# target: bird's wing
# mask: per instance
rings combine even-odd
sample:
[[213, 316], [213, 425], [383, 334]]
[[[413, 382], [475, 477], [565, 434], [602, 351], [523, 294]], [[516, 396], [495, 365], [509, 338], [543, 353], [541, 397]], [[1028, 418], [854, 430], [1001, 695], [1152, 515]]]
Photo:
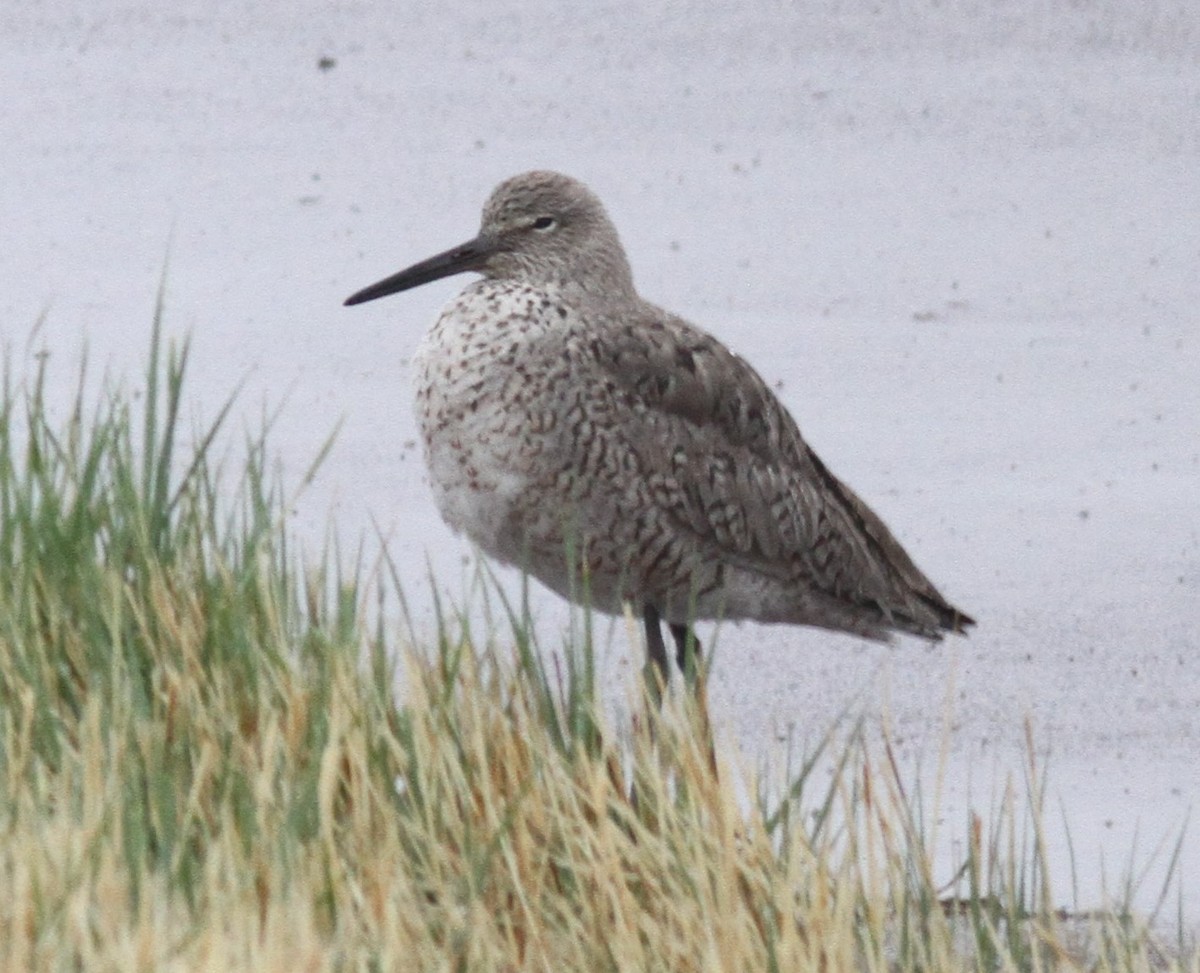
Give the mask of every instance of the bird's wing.
[[951, 607], [913, 562], [880, 519], [826, 467], [805, 442], [794, 420], [754, 369], [710, 335], [665, 312], [654, 309], [610, 324], [603, 341], [594, 342], [591, 351], [642, 419], [628, 426], [641, 441], [633, 443], [645, 470], [660, 483], [665, 503], [681, 524], [717, 547], [722, 556], [741, 567], [783, 580], [800, 579], [840, 601], [877, 609], [896, 627], [932, 636], [940, 628], [960, 629], [971, 621]]

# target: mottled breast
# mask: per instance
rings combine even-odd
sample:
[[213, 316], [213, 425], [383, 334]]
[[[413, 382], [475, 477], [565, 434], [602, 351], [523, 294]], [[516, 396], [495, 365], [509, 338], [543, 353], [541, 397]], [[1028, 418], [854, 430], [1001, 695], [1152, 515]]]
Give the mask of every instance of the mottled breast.
[[514, 515], [522, 504], [531, 503], [529, 489], [545, 463], [545, 431], [553, 425], [552, 396], [547, 393], [557, 379], [544, 351], [556, 326], [562, 323], [561, 303], [553, 291], [509, 281], [480, 280], [466, 288], [446, 309], [419, 345], [413, 360], [417, 413], [422, 432], [432, 489], [440, 512], [450, 526], [465, 533], [488, 552], [507, 561], [516, 559], [521, 540], [515, 533]]

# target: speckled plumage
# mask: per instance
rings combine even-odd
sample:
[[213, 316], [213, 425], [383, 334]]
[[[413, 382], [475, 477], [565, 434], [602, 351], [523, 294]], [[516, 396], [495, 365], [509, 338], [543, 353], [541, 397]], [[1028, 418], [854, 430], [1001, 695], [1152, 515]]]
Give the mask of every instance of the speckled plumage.
[[679, 641], [693, 618], [743, 618], [810, 625], [882, 639], [897, 630], [936, 640], [942, 631], [963, 631], [973, 621], [945, 600], [866, 505], [831, 473], [807, 445], [792, 418], [754, 370], [707, 333], [638, 297], [618, 236], [598, 199], [581, 183], [557, 173], [530, 172], [501, 183], [485, 206], [480, 236], [354, 295], [353, 304], [468, 269], [484, 274], [454, 299], [425, 337], [413, 360], [418, 412], [434, 494], [443, 517], [493, 557], [520, 566], [567, 597], [580, 597], [583, 577], [591, 604], [612, 613], [630, 601], [645, 611], [648, 624], [666, 619]]

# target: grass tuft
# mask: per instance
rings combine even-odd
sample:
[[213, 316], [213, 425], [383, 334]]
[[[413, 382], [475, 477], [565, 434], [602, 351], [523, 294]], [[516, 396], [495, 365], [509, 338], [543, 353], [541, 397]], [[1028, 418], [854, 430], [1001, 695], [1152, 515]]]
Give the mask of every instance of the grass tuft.
[[503, 603], [503, 622], [479, 639], [448, 613], [430, 644], [399, 643], [384, 620], [399, 587], [342, 564], [335, 544], [316, 565], [299, 566], [290, 555], [282, 487], [272, 473], [265, 432], [245, 443], [245, 461], [232, 473], [216, 458], [232, 398], [211, 425], [187, 436], [179, 426], [189, 349], [164, 342], [159, 307], [141, 394], [106, 388], [90, 408], [82, 371], [73, 410], [56, 426], [46, 400], [45, 359], [25, 384], [5, 373], [0, 419], [0, 888], [0, 970], [635, 970], [988, 971], [1200, 969], [1195, 952], [1165, 955], [1128, 915], [1099, 915], [1081, 927], [1054, 911], [1045, 892], [1039, 777], [1031, 768], [1026, 806], [1010, 791], [992, 812], [990, 830], [973, 818], [968, 853], [950, 894], [934, 885], [918, 796], [908, 794], [889, 751], [859, 729], [826, 739], [778, 780], [713, 761], [706, 720], [688, 695], [668, 696], [660, 716], [644, 704], [634, 729], [608, 726], [598, 701], [589, 625], [563, 647], [537, 646], [526, 606]]

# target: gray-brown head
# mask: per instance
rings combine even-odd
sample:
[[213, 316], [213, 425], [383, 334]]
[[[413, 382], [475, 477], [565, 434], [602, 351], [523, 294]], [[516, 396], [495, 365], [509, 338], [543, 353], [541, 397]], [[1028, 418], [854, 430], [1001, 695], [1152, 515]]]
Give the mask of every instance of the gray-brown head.
[[552, 284], [567, 285], [606, 294], [610, 298], [634, 295], [630, 269], [616, 230], [598, 198], [581, 182], [553, 171], [532, 171], [511, 178], [500, 184], [485, 203], [480, 231], [474, 239], [421, 262], [360, 291], [346, 300], [345, 305], [362, 303], [461, 272], [474, 271], [492, 279], [520, 281], [536, 285]]

